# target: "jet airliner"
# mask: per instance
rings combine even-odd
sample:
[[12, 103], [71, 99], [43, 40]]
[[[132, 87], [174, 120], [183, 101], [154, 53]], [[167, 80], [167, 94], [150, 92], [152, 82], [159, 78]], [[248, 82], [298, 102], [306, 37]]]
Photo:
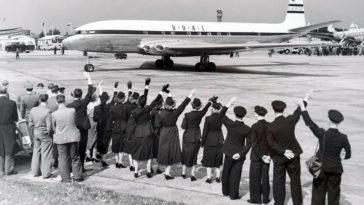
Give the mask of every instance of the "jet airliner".
[[[169, 68], [173, 67], [174, 63], [171, 57], [186, 56], [200, 56], [200, 61], [195, 66], [195, 71], [213, 71], [217, 68], [214, 63], [209, 61], [209, 55], [230, 55], [239, 52], [250, 51], [258, 49], [270, 49], [288, 47], [320, 46], [321, 44], [311, 45], [281, 43], [296, 37], [302, 36], [313, 30], [327, 26], [338, 21], [332, 21], [311, 25], [306, 25], [303, 0], [289, 0], [289, 3], [285, 20], [281, 23], [276, 24], [258, 23], [242, 23], [175, 21], [129, 20], [118, 20], [100, 21], [87, 24], [75, 29], [74, 34], [63, 41], [65, 48], [90, 52], [117, 53], [136, 53], [144, 55], [151, 55], [160, 56], [162, 57], [154, 62], [156, 67], [165, 67]], [[88, 62], [84, 67], [85, 70], [90, 72], [94, 71], [94, 66]]]

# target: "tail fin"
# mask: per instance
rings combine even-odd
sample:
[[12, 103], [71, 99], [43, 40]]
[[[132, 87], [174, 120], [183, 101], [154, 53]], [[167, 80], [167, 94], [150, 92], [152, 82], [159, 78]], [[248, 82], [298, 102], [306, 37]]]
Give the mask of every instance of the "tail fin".
[[306, 26], [306, 23], [304, 11], [304, 7], [303, 0], [289, 0], [289, 5], [287, 10], [287, 14], [285, 19], [283, 23], [288, 29], [292, 29], [295, 28], [302, 27]]
[[336, 30], [333, 24], [330, 24], [327, 29], [328, 32], [332, 32], [332, 33], [336, 32]]

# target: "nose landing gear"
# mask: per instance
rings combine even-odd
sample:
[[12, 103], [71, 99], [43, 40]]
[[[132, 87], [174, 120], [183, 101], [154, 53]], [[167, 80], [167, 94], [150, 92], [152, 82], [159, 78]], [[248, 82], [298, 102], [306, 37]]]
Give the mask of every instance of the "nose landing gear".
[[93, 64], [90, 63], [90, 59], [91, 58], [87, 57], [87, 62], [84, 66], [84, 71], [89, 72], [94, 72], [95, 69]]

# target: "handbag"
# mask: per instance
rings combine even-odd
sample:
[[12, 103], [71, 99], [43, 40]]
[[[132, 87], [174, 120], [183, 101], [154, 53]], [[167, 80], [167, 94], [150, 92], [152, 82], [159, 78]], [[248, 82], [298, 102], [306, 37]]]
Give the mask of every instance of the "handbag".
[[[319, 177], [322, 171], [323, 164], [322, 160], [321, 160], [317, 157], [317, 153], [319, 145], [319, 141], [316, 147], [315, 154], [305, 162], [308, 170], [315, 179]], [[322, 159], [324, 159], [324, 155], [325, 141], [325, 136], [327, 135], [324, 135], [323, 144], [323, 148], [321, 156], [322, 156]]]

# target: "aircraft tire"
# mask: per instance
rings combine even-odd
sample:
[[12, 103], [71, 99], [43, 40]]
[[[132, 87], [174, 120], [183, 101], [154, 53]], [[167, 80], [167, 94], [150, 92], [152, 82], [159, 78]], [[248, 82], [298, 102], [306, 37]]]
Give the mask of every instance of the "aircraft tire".
[[94, 72], [94, 65], [90, 64], [86, 64], [84, 67], [84, 70], [87, 72]]
[[158, 68], [162, 68], [164, 65], [164, 61], [160, 59], [159, 59], [155, 61], [155, 66]]
[[174, 65], [174, 64], [173, 60], [167, 59], [169, 60], [164, 61], [165, 66], [168, 68], [172, 68]]
[[202, 63], [197, 63], [195, 66], [195, 70], [196, 72], [200, 72], [202, 67]]
[[211, 72], [215, 72], [216, 71], [216, 67], [215, 63], [209, 62], [206, 67], [207, 67], [207, 70]]

